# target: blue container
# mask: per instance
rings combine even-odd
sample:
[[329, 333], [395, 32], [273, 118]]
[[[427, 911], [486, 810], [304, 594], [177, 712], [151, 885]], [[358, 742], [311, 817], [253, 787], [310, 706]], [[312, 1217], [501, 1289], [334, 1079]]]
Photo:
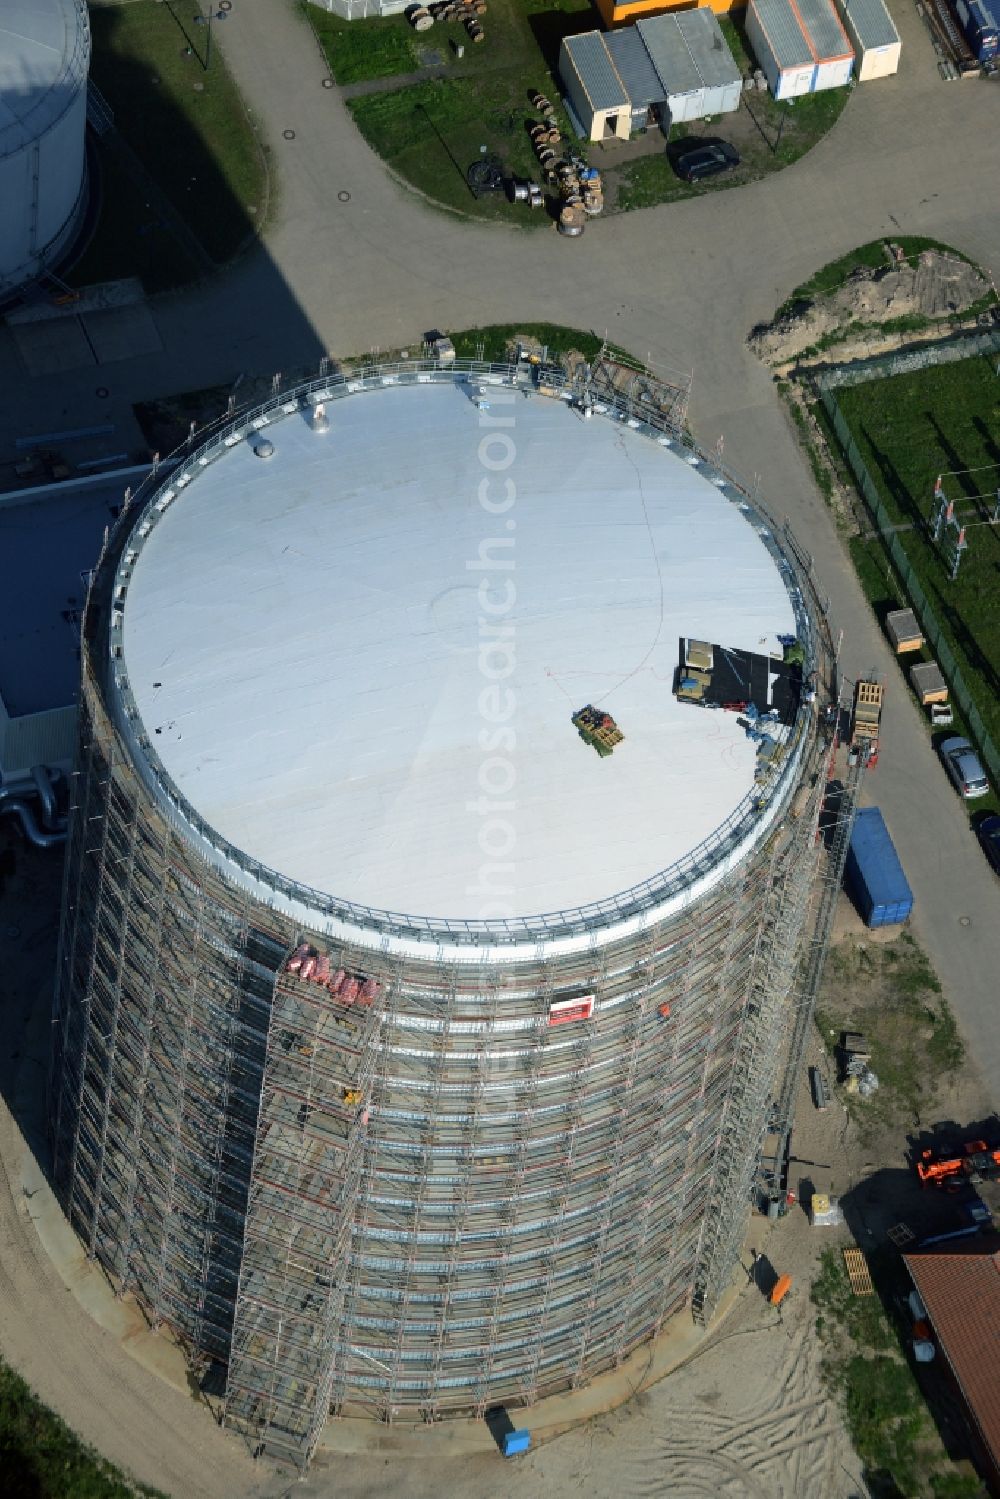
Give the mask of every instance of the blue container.
[[1000, 52], [1000, 0], [955, 0], [955, 11], [967, 41], [978, 62], [984, 63], [996, 58]]
[[846, 882], [864, 921], [871, 928], [903, 923], [913, 908], [913, 896], [879, 809], [872, 807], [858, 810], [854, 825], [845, 868]]
[[530, 1431], [523, 1429], [514, 1429], [505, 1433], [502, 1439], [502, 1452], [504, 1457], [509, 1457], [527, 1451], [530, 1445]]

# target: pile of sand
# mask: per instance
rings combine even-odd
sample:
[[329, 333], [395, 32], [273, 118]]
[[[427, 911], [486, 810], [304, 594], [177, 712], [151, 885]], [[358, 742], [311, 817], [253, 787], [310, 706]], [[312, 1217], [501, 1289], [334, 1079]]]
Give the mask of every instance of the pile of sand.
[[765, 363], [778, 365], [787, 363], [833, 333], [856, 332], [906, 316], [934, 318], [960, 314], [990, 291], [989, 283], [975, 265], [928, 249], [912, 260], [877, 268], [859, 267], [837, 291], [811, 301], [798, 302], [770, 324], [759, 325], [750, 333], [749, 346]]

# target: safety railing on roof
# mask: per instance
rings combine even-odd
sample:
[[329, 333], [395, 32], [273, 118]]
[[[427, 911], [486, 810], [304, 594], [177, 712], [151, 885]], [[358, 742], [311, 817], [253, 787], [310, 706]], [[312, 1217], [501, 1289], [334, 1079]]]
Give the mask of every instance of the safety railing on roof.
[[[146, 477], [119, 516], [103, 550], [86, 606], [84, 637], [91, 647], [110, 568], [115, 568], [109, 603], [110, 665], [118, 727], [175, 825], [196, 835], [232, 879], [245, 875], [259, 886], [324, 917], [388, 937], [473, 945], [522, 944], [533, 936], [541, 940], [579, 936], [653, 911], [717, 869], [759, 831], [764, 816], [771, 822], [793, 791], [814, 717], [811, 705], [801, 704], [777, 768], [742, 799], [733, 812], [696, 847], [661, 872], [612, 897], [568, 909], [517, 918], [482, 920], [420, 917], [338, 899], [272, 870], [227, 841], [201, 817], [169, 776], [146, 733], [125, 669], [122, 635], [129, 577], [147, 538], [171, 503], [206, 467], [277, 420], [322, 401], [329, 402], [361, 392], [417, 384], [466, 382], [513, 386], [530, 391], [536, 384], [565, 401], [580, 400], [581, 390], [558, 368], [527, 370], [520, 366], [471, 360], [413, 362], [371, 366], [301, 382], [262, 403], [225, 416], [203, 430], [199, 444], [187, 441]], [[778, 527], [758, 495], [715, 455], [709, 455], [687, 432], [671, 425], [654, 410], [638, 414], [626, 397], [616, 399], [603, 390], [593, 410], [680, 452], [741, 509], [784, 575], [805, 656], [804, 673], [835, 669], [826, 605], [815, 585], [811, 557], [798, 544], [787, 522]], [[101, 688], [88, 650], [83, 668], [98, 695]]]

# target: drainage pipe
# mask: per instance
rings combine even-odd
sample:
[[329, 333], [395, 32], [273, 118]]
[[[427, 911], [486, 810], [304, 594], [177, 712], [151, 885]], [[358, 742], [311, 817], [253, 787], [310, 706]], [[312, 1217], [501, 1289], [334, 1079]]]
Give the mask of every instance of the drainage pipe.
[[36, 847], [47, 849], [65, 844], [67, 836], [66, 819], [58, 819], [56, 828], [51, 831], [42, 831], [31, 807], [25, 800], [11, 799], [0, 804], [0, 817], [9, 814], [18, 816], [25, 834]]

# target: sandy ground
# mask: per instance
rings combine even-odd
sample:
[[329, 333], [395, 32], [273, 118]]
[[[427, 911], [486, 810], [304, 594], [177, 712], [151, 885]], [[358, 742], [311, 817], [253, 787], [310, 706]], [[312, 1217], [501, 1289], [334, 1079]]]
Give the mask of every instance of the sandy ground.
[[[856, 1464], [837, 1412], [822, 1386], [805, 1283], [818, 1242], [800, 1210], [774, 1226], [755, 1218], [748, 1243], [797, 1280], [780, 1317], [750, 1280], [732, 1312], [691, 1362], [610, 1414], [597, 1417], [507, 1466], [493, 1450], [448, 1457], [423, 1429], [385, 1433], [395, 1451], [321, 1456], [295, 1491], [304, 1495], [458, 1495], [486, 1499], [515, 1490], [526, 1498], [582, 1486], [592, 1495], [658, 1495], [798, 1496], [813, 1494], [843, 1499], [856, 1492]], [[37, 1160], [44, 1155], [38, 1110], [59, 899], [58, 857], [15, 845], [5, 828], [4, 836], [16, 852], [16, 873], [6, 875], [0, 905], [0, 932], [5, 960], [4, 1032], [0, 1073], [4, 1094], [0, 1118], [0, 1345], [5, 1356], [84, 1439], [143, 1479], [182, 1499], [283, 1494], [289, 1491], [289, 1477], [249, 1460], [240, 1442], [217, 1428], [203, 1404], [164, 1383], [127, 1351], [139, 1332], [125, 1309], [117, 1335], [92, 1321], [77, 1296], [68, 1292], [40, 1243], [20, 1160], [28, 1146]], [[838, 1129], [833, 1113], [822, 1116], [827, 1135]], [[373, 1450], [381, 1437], [372, 1427]]]

